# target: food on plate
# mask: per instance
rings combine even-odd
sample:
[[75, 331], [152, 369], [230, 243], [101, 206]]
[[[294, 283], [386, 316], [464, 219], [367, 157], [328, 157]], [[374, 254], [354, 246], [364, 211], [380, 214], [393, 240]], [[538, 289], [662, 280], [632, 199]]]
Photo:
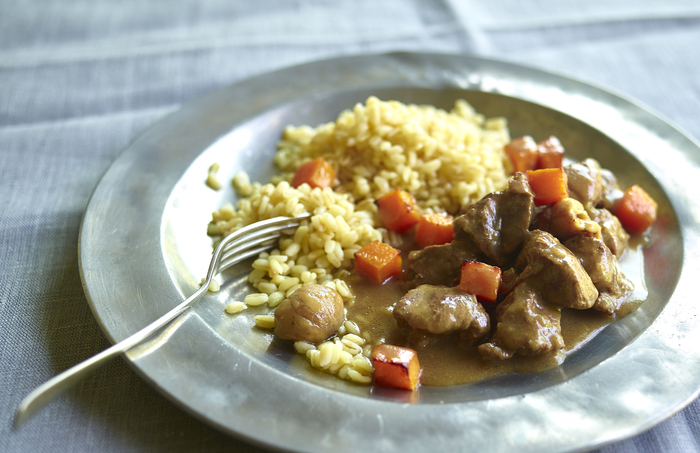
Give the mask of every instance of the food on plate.
[[482, 305], [478, 303], [475, 295], [465, 292], [458, 288], [435, 285], [423, 284], [409, 291], [402, 297], [394, 307], [392, 313], [399, 326], [403, 326], [413, 330], [427, 332], [437, 335], [458, 332], [472, 343], [484, 337], [488, 334], [490, 327], [489, 317]]
[[594, 236], [601, 237], [601, 225], [591, 219], [582, 204], [573, 198], [567, 198], [559, 201], [552, 206], [549, 215], [549, 227], [542, 225], [541, 229], [550, 231], [557, 237], [561, 239], [567, 239], [579, 235]]
[[372, 355], [372, 361], [375, 371], [375, 383], [380, 386], [397, 388], [407, 390], [414, 390], [418, 385], [421, 370], [416, 351], [408, 348], [404, 348], [385, 344], [381, 344], [374, 348]]
[[523, 172], [551, 168], [558, 168], [562, 166], [564, 155], [564, 149], [557, 137], [551, 136], [546, 139], [536, 143], [531, 136], [523, 136], [510, 141], [504, 146], [504, 151], [514, 172]]
[[523, 172], [536, 169], [539, 156], [539, 148], [533, 138], [529, 136], [524, 136], [513, 140], [506, 144], [504, 150], [512, 165], [514, 172]]
[[500, 268], [476, 261], [467, 260], [462, 264], [459, 283], [459, 289], [464, 292], [475, 295], [480, 302], [496, 302], [502, 273]]
[[210, 166], [208, 170], [208, 174], [205, 182], [211, 189], [217, 191], [221, 189], [223, 185], [217, 175], [220, 168], [220, 163], [215, 163]]
[[375, 241], [361, 249], [355, 253], [355, 259], [354, 270], [365, 275], [377, 283], [381, 284], [401, 272], [402, 268], [401, 251], [379, 241]]
[[422, 247], [426, 247], [430, 245], [441, 245], [452, 241], [454, 230], [452, 223], [454, 219], [451, 215], [444, 213], [437, 213], [433, 214], [428, 214], [421, 216], [416, 228], [415, 235], [416, 242]]
[[247, 279], [257, 291], [242, 305], [229, 302], [232, 314], [257, 304], [256, 325], [273, 329], [278, 338], [289, 340], [313, 367], [354, 382], [413, 390], [418, 386], [463, 383], [513, 371], [536, 371], [555, 366], [600, 328], [631, 311], [644, 297], [623, 270], [618, 259], [639, 259], [634, 246], [656, 217], [656, 202], [637, 186], [622, 191], [614, 175], [593, 159], [564, 163], [564, 148], [554, 135], [539, 142], [528, 136], [510, 140], [504, 119], [485, 119], [462, 100], [450, 111], [372, 98], [339, 115], [336, 121], [315, 127], [286, 127], [274, 160], [281, 172], [269, 184], [252, 183], [245, 173], [237, 173], [232, 182], [240, 197], [235, 207], [229, 203], [213, 214], [207, 233], [220, 237], [253, 222], [280, 215], [313, 214], [271, 252], [259, 255]]
[[332, 336], [345, 321], [344, 307], [342, 296], [334, 289], [324, 286], [315, 284], [301, 287], [279, 304], [274, 313], [275, 323], [274, 332], [279, 338], [294, 341], [305, 341], [311, 343], [317, 343], [323, 341]]
[[478, 346], [478, 350], [483, 359], [510, 359], [515, 353], [527, 355], [537, 355], [562, 349], [565, 344], [561, 332], [561, 312], [559, 308], [547, 303], [537, 290], [532, 288], [527, 282], [516, 286], [502, 302], [496, 307], [497, 328], [490, 341]]
[[568, 198], [568, 183], [566, 174], [563, 168], [549, 168], [537, 170], [530, 170], [526, 171], [528, 182], [534, 194], [534, 201], [536, 206], [549, 205], [554, 204], [559, 201]]
[[402, 233], [419, 223], [420, 216], [416, 202], [412, 195], [402, 190], [397, 189], [383, 196], [376, 200], [376, 204], [378, 208], [378, 214], [383, 225], [388, 229], [397, 233]]
[[556, 168], [562, 167], [563, 163], [564, 153], [565, 151], [558, 138], [554, 136], [551, 136], [546, 139], [538, 143], [538, 158], [536, 167], [537, 169]]
[[336, 176], [335, 172], [330, 164], [326, 160], [321, 157], [315, 159], [299, 166], [295, 173], [291, 183], [292, 187], [296, 188], [305, 183], [314, 188], [324, 188], [332, 186], [335, 182]]
[[656, 220], [656, 212], [658, 208], [657, 204], [642, 188], [637, 185], [633, 185], [625, 191], [615, 212], [616, 217], [618, 217], [623, 226], [628, 230], [635, 233], [641, 233], [648, 229], [652, 223]]

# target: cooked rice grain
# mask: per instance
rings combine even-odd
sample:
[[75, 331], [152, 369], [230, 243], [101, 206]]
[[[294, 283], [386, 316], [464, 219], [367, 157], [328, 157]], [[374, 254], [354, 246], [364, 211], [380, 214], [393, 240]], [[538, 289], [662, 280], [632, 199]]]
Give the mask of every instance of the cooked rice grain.
[[238, 313], [242, 311], [247, 308], [246, 304], [242, 302], [236, 301], [235, 301], [228, 303], [225, 307], [225, 311], [230, 314], [233, 314]]
[[[220, 291], [220, 285], [216, 280], [212, 280], [208, 288], [209, 293], [210, 292], [216, 292]], [[200, 286], [204, 284], [206, 281], [205, 277], [200, 280]]]
[[207, 178], [205, 182], [211, 189], [219, 191], [222, 187], [222, 183], [218, 178], [217, 174], [220, 168], [220, 163], [216, 162], [211, 165], [209, 169]]
[[[252, 264], [253, 270], [249, 276], [249, 281], [261, 293], [268, 295], [278, 292], [288, 297], [302, 285], [323, 284], [338, 289], [346, 302], [352, 301], [353, 295], [345, 283], [339, 280], [339, 271], [350, 269], [355, 252], [375, 240], [382, 240], [382, 233], [374, 227], [376, 216], [375, 204], [363, 204], [363, 210], [354, 205], [350, 195], [338, 193], [330, 189], [312, 189], [307, 184], [295, 189], [284, 181], [277, 184], [268, 184], [254, 189], [251, 197], [240, 200], [235, 208], [229, 204], [213, 214], [209, 230], [210, 234], [225, 235], [251, 223], [281, 215], [293, 216], [308, 212], [313, 214], [309, 220], [305, 220], [297, 229], [294, 236], [281, 241], [280, 248], [260, 255]], [[275, 298], [273, 303], [278, 304], [281, 300]]]
[[465, 204], [476, 201], [488, 193], [504, 188], [507, 182], [503, 146], [510, 140], [506, 122], [502, 117], [486, 120], [465, 101], [459, 99], [450, 112], [430, 106], [408, 105], [395, 101], [382, 101], [375, 97], [369, 97], [367, 101], [341, 113], [336, 121], [313, 128], [306, 126], [286, 128], [274, 160], [283, 173], [280, 179], [289, 181], [299, 165], [320, 156], [330, 162], [339, 177], [340, 185], [335, 191], [353, 194], [357, 200], [367, 197], [376, 199], [396, 188], [413, 193], [420, 207], [427, 212], [445, 211], [455, 214]]
[[[353, 334], [341, 335], [341, 331], [347, 327], [343, 326], [338, 332], [338, 337], [321, 343], [318, 347], [308, 342], [295, 342], [294, 346], [297, 352], [306, 356], [309, 362], [313, 367], [338, 376], [343, 379], [365, 384], [371, 382], [374, 369], [370, 361], [363, 354], [362, 346], [366, 342], [360, 337]], [[355, 331], [357, 326], [352, 323]]]
[[255, 325], [260, 328], [267, 329], [275, 329], [275, 320], [274, 316], [270, 315], [258, 315], [254, 317]]
[[263, 304], [267, 302], [269, 297], [268, 294], [262, 293], [253, 293], [255, 294], [250, 294], [245, 297], [244, 301], [247, 306], [258, 306]]

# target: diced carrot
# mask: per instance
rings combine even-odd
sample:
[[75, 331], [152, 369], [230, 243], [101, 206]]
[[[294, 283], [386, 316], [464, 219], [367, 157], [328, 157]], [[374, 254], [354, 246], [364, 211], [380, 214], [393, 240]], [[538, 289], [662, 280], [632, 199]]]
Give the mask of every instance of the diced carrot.
[[539, 149], [537, 144], [531, 136], [524, 136], [519, 138], [514, 139], [506, 145], [504, 149], [506, 154], [512, 163], [514, 168], [514, 172], [522, 172], [535, 169], [537, 165], [539, 153]]
[[434, 245], [440, 245], [448, 243], [452, 241], [454, 233], [453, 222], [453, 217], [448, 214], [441, 214], [437, 213], [423, 215], [420, 219], [416, 229], [415, 238], [418, 243], [423, 247]]
[[633, 185], [625, 191], [614, 213], [618, 218], [625, 229], [631, 233], [641, 233], [647, 230], [656, 219], [658, 206], [655, 200], [645, 191], [639, 185]]
[[479, 301], [494, 302], [497, 300], [498, 291], [501, 280], [501, 270], [500, 268], [476, 261], [465, 261], [461, 268], [461, 274], [459, 286], [460, 290], [476, 296]]
[[385, 344], [380, 344], [374, 348], [372, 355], [372, 360], [375, 371], [375, 384], [385, 387], [390, 387], [408, 390], [413, 390], [418, 386], [421, 372], [421, 368], [418, 359], [416, 351], [406, 348]]
[[404, 191], [397, 189], [376, 200], [379, 215], [382, 221], [387, 228], [398, 233], [402, 233], [418, 223], [420, 219], [420, 215], [418, 207], [412, 195]]
[[564, 154], [565, 151], [559, 140], [553, 136], [550, 137], [538, 143], [539, 155], [537, 165], [537, 169], [553, 168], [557, 168], [562, 166]]
[[355, 253], [355, 269], [359, 272], [367, 276], [375, 282], [379, 284], [383, 283], [391, 277], [401, 272], [402, 263], [400, 251], [384, 243], [375, 240]]
[[293, 179], [291, 185], [296, 188], [305, 183], [306, 183], [313, 188], [324, 188], [329, 187], [335, 182], [336, 174], [332, 167], [326, 160], [321, 157], [315, 159], [299, 166], [296, 171]]
[[553, 168], [530, 171], [527, 171], [528, 181], [535, 195], [535, 204], [539, 206], [544, 205], [550, 205], [555, 203], [560, 200], [568, 197], [568, 180], [565, 172], [563, 168]]

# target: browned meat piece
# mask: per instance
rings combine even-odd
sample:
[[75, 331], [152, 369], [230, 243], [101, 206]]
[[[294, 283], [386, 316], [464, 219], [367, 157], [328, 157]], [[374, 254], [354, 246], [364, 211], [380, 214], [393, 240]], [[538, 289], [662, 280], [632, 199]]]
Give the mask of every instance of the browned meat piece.
[[465, 293], [457, 288], [450, 288], [442, 286], [422, 285], [405, 294], [394, 308], [393, 315], [399, 324], [438, 335], [461, 331], [464, 338], [473, 343], [485, 337], [490, 332], [490, 323], [488, 315], [480, 303], [478, 303], [474, 295]]
[[568, 181], [569, 197], [577, 199], [583, 206], [596, 206], [601, 200], [603, 189], [603, 185], [600, 166], [596, 160], [590, 158], [580, 162], [578, 162], [564, 167]]
[[512, 268], [502, 271], [501, 278], [498, 289], [498, 295], [506, 294], [510, 293], [518, 282], [518, 273]]
[[600, 225], [602, 238], [605, 243], [616, 257], [621, 257], [627, 248], [630, 236], [624, 229], [617, 217], [612, 214], [607, 208], [596, 209], [592, 208], [588, 210], [591, 218]]
[[535, 230], [537, 229], [545, 231], [549, 231], [549, 229], [551, 218], [551, 210], [552, 206], [541, 206], [535, 208], [534, 214], [530, 226], [530, 230]]
[[479, 253], [471, 243], [462, 241], [453, 241], [452, 243], [436, 246], [429, 246], [424, 249], [411, 252], [408, 257], [408, 266], [412, 275], [409, 278], [413, 287], [424, 284], [454, 286], [460, 277], [461, 267], [464, 261], [478, 259]]
[[598, 291], [576, 256], [559, 242], [554, 236], [546, 232], [536, 230], [530, 233], [516, 262], [516, 270], [522, 270], [518, 278], [519, 282], [525, 280], [543, 296], [550, 304], [577, 309], [587, 309], [593, 306], [598, 297]]
[[282, 302], [275, 310], [275, 334], [282, 339], [294, 341], [306, 341], [312, 343], [317, 343], [325, 340], [335, 333], [342, 324], [345, 317], [343, 300], [339, 293], [335, 290], [322, 285], [308, 285], [298, 289], [287, 299]]
[[618, 182], [614, 174], [610, 171], [606, 169], [601, 169], [601, 174], [603, 186], [601, 201], [602, 206], [607, 209], [612, 211], [617, 202], [622, 198], [623, 193], [618, 184]]
[[563, 244], [577, 256], [599, 292], [598, 298], [592, 308], [610, 315], [614, 315], [633, 287], [632, 283], [625, 277], [620, 268], [617, 259], [601, 238], [577, 236], [568, 240]]
[[478, 350], [484, 359], [509, 359], [513, 354], [526, 355], [536, 355], [564, 348], [564, 342], [561, 332], [561, 309], [548, 304], [540, 295], [538, 291], [527, 283], [523, 282], [516, 287], [496, 309], [496, 331], [490, 343], [479, 345]]
[[534, 204], [534, 196], [524, 173], [516, 173], [511, 179], [508, 187], [505, 191], [489, 194], [479, 201], [469, 206], [464, 214], [454, 221], [455, 238], [459, 240], [472, 241], [487, 257], [500, 266], [506, 265], [511, 259], [511, 254], [517, 251], [527, 235], [533, 214]]
[[534, 208], [534, 194], [524, 173], [518, 173], [511, 178], [509, 182], [509, 186], [502, 194], [498, 212], [502, 219], [501, 240], [503, 253], [510, 254], [518, 250], [522, 243], [528, 235], [528, 229], [532, 219]]
[[455, 239], [468, 241], [472, 241], [488, 256], [493, 259], [497, 255], [501, 254], [502, 246], [500, 235], [502, 224], [502, 220], [497, 211], [501, 194], [497, 192], [489, 194], [469, 207], [465, 213], [454, 220], [453, 225], [455, 232]]

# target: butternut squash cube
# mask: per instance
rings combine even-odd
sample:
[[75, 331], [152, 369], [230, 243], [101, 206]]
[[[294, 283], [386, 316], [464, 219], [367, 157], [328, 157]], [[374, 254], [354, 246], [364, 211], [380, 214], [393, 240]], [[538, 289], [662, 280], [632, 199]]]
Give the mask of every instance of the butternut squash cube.
[[415, 390], [419, 383], [421, 370], [416, 351], [406, 348], [385, 344], [381, 344], [374, 348], [372, 355], [372, 360], [375, 370], [375, 384], [381, 386], [409, 390]]

